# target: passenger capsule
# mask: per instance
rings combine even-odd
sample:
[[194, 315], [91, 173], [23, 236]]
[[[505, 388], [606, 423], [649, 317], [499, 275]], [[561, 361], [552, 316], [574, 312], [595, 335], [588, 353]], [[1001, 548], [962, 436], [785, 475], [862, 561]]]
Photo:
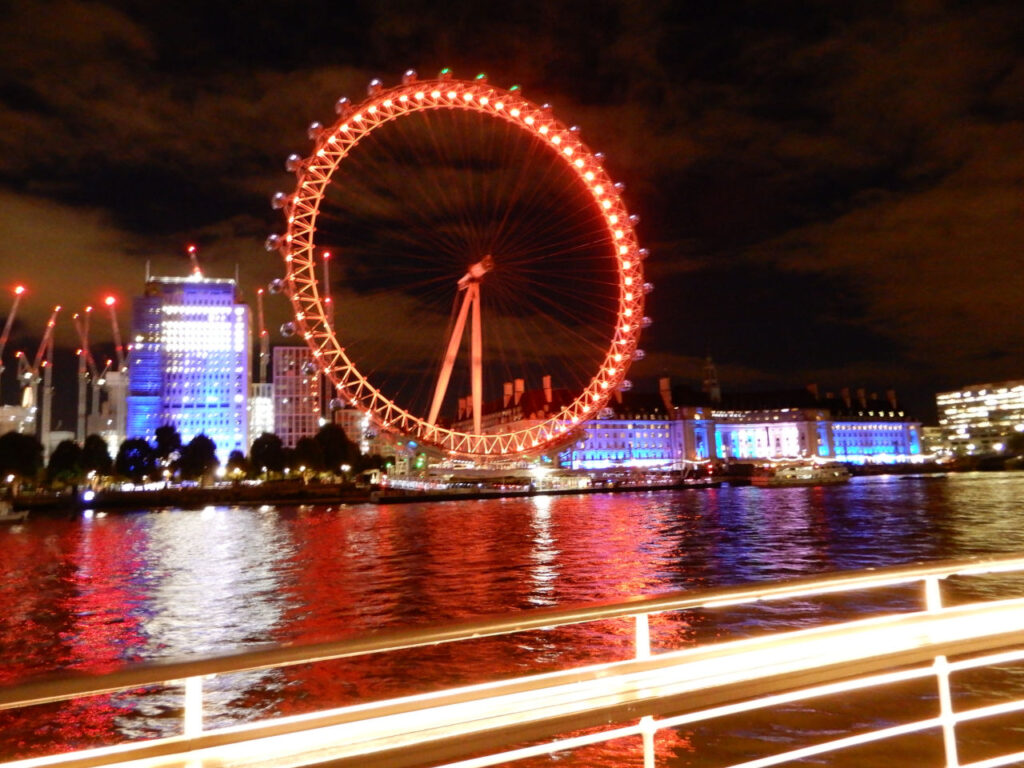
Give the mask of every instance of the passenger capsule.
[[640, 217], [635, 214], [630, 214], [629, 219], [630, 223], [635, 226], [640, 223]]
[[644, 359], [646, 355], [645, 351], [642, 349], [635, 349], [632, 357], [633, 361], [640, 361]]
[[303, 159], [300, 155], [293, 153], [288, 156], [285, 163], [285, 167], [287, 171], [293, 173], [297, 171], [302, 167]]
[[632, 381], [625, 378], [619, 385], [619, 390], [625, 392], [631, 390], [633, 386]]
[[285, 337], [289, 337], [293, 336], [296, 332], [296, 327], [294, 323], [290, 321], [283, 323], [280, 327], [280, 334]]
[[274, 193], [271, 199], [271, 205], [274, 210], [282, 209], [288, 203], [288, 195], [283, 192], [279, 191]]
[[264, 245], [265, 248], [269, 253], [279, 249], [284, 242], [282, 237], [278, 234], [271, 234], [266, 239]]
[[641, 260], [645, 260], [649, 257], [650, 253], [647, 248], [641, 248], [638, 250], [638, 254]]
[[371, 96], [377, 95], [382, 89], [383, 85], [381, 79], [373, 78], [369, 83], [367, 87], [367, 94]]
[[650, 294], [654, 289], [654, 284], [646, 281], [643, 285], [643, 290], [644, 294]]
[[651, 318], [645, 315], [640, 322], [641, 328], [646, 329], [651, 326], [653, 322]]
[[307, 130], [307, 136], [312, 141], [316, 141], [322, 133], [324, 129], [323, 125], [317, 121], [313, 121], [309, 126]]
[[314, 362], [310, 361], [306, 361], [302, 366], [302, 371], [305, 375], [310, 376], [316, 374], [318, 371], [318, 366]]
[[595, 152], [594, 155], [595, 160], [601, 163], [605, 160], [605, 154], [602, 152]]
[[580, 127], [577, 125], [571, 125], [569, 129], [570, 132], [577, 134], [580, 132]]
[[335, 104], [335, 112], [343, 119], [347, 117], [352, 111], [352, 105], [347, 97], [340, 97]]
[[329, 410], [333, 411], [337, 411], [343, 409], [345, 404], [341, 398], [333, 398], [329, 400], [328, 406]]
[[626, 190], [625, 189], [625, 184], [622, 182], [617, 182], [613, 185], [617, 192], [621, 193]]
[[409, 84], [417, 81], [418, 77], [417, 71], [413, 69], [409, 69], [405, 71], [402, 77], [402, 84]]
[[269, 293], [274, 294], [279, 294], [283, 291], [284, 287], [284, 282], [279, 277], [270, 281], [268, 285], [268, 289]]

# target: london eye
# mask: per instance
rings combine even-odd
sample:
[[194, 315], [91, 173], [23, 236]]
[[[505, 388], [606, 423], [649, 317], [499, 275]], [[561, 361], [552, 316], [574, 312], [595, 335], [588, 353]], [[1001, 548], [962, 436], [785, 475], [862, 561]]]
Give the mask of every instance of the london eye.
[[311, 153], [288, 157], [287, 168], [297, 177], [293, 192], [277, 192], [272, 202], [285, 213], [285, 230], [268, 238], [267, 248], [281, 253], [286, 268], [282, 284], [295, 316], [288, 329], [305, 340], [338, 401], [362, 409], [381, 428], [435, 447], [449, 457], [481, 461], [537, 454], [559, 443], [602, 410], [616, 393], [630, 386], [626, 376], [630, 363], [644, 354], [636, 347], [645, 319], [644, 251], [638, 244], [634, 224], [601, 154], [590, 151], [577, 128], [557, 120], [550, 106], [530, 103], [518, 88], [496, 88], [483, 76], [463, 81], [444, 69], [437, 78], [421, 80], [410, 70], [394, 88], [373, 80], [361, 104], [339, 99], [331, 125], [310, 125]]

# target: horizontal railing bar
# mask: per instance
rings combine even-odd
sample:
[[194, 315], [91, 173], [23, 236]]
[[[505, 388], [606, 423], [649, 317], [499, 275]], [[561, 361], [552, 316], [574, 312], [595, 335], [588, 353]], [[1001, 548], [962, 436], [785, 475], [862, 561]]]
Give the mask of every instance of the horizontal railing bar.
[[[397, 768], [438, 764], [483, 750], [661, 713], [694, 711], [908, 665], [930, 663], [935, 656], [974, 653], [1018, 644], [1024, 627], [1024, 598], [883, 617], [668, 652], [644, 659], [633, 659], [426, 694], [228, 728], [180, 741], [180, 749], [200, 750], [166, 759], [162, 766], [201, 765], [203, 757], [215, 758], [221, 748], [259, 739], [259, 758], [272, 759], [268, 750], [275, 737], [321, 751], [332, 766], [363, 766], [371, 754], [375, 765]], [[110, 757], [84, 752], [61, 761], [59, 765], [78, 768], [113, 763]], [[167, 753], [168, 739], [155, 748], [144, 743], [118, 757], [134, 759]]]
[[[932, 666], [920, 666], [801, 689], [716, 708], [656, 719], [655, 723], [658, 728], [671, 728], [740, 713], [841, 693], [936, 676]], [[947, 662], [947, 671], [950, 673], [1024, 660], [1024, 647], [1010, 651]]]
[[961, 710], [954, 713], [953, 718], [957, 724], [1020, 711], [1024, 711], [1024, 700], [1011, 701], [975, 708], [968, 710]]
[[553, 741], [512, 750], [446, 763], [435, 768], [482, 768], [550, 754], [554, 751], [569, 750], [617, 739], [640, 735], [643, 729], [642, 724], [638, 724]]
[[[789, 692], [710, 709], [677, 717], [654, 719], [653, 727], [656, 731], [713, 719], [724, 716], [773, 707], [827, 695], [934, 676], [934, 670], [930, 667], [918, 667], [889, 673]], [[505, 763], [549, 754], [554, 751], [568, 750], [621, 738], [639, 735], [644, 728], [639, 722], [635, 725], [568, 738], [449, 763], [437, 768], [484, 768]]]
[[1024, 647], [1013, 650], [999, 653], [947, 662], [948, 671], [952, 673], [974, 668], [992, 666], [1003, 664], [1012, 663], [1024, 660]]
[[816, 744], [798, 749], [728, 766], [728, 768], [767, 768], [796, 760], [837, 751], [851, 747], [883, 740], [940, 727], [942, 723], [941, 717], [935, 717], [902, 724]]
[[1024, 761], [1024, 751], [1020, 751], [1015, 753], [1009, 754], [969, 763], [959, 763], [959, 768], [999, 768], [1002, 766], [1017, 764]]
[[844, 680], [761, 697], [679, 715], [654, 719], [658, 728], [672, 728], [710, 720], [725, 716], [808, 700], [819, 697], [893, 684], [906, 681], [934, 677], [936, 671], [930, 666], [918, 666], [897, 671]]
[[161, 684], [190, 677], [245, 672], [387, 652], [643, 614], [779, 600], [910, 583], [925, 578], [1024, 570], [1024, 557], [1010, 557], [986, 557], [874, 569], [829, 575], [804, 577], [780, 583], [756, 584], [669, 593], [664, 595], [572, 607], [533, 610], [517, 614], [485, 618], [444, 626], [384, 632], [365, 637], [304, 645], [272, 645], [262, 649], [196, 659], [151, 663], [100, 675], [82, 673], [0, 687], [0, 710]]

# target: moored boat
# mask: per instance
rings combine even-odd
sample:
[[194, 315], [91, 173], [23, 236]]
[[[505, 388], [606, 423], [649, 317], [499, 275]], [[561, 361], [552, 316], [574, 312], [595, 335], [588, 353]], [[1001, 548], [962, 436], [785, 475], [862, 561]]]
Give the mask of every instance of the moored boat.
[[835, 463], [794, 462], [769, 466], [756, 470], [751, 478], [752, 484], [765, 487], [788, 486], [806, 486], [839, 484], [848, 482], [851, 477], [849, 470], [843, 464]]
[[0, 499], [0, 523], [9, 522], [19, 522], [25, 520], [28, 515], [28, 510], [22, 510], [16, 511], [9, 501]]

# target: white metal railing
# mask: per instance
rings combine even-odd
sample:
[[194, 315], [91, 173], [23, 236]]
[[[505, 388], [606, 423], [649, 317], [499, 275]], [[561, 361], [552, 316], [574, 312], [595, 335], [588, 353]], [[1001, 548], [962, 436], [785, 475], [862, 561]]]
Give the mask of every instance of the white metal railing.
[[[957, 725], [1024, 710], [1024, 700], [1016, 699], [973, 709], [955, 710], [950, 690], [950, 675], [970, 669], [1024, 661], [1024, 598], [999, 599], [954, 606], [944, 604], [940, 583], [950, 577], [1024, 571], [1024, 557], [997, 557], [835, 574], [786, 582], [683, 592], [621, 602], [527, 612], [442, 627], [408, 630], [300, 647], [284, 646], [214, 658], [139, 666], [108, 674], [37, 681], [0, 689], [0, 709], [11, 709], [151, 686], [184, 685], [184, 722], [180, 735], [5, 763], [9, 767], [110, 765], [121, 763], [193, 766], [227, 760], [248, 765], [302, 764], [303, 756], [335, 765], [451, 766], [478, 768], [629, 736], [640, 736], [646, 766], [654, 766], [654, 733], [743, 712], [909, 680], [934, 678], [940, 707], [936, 716], [802, 747], [739, 764], [746, 768], [760, 768], [924, 730], [941, 730], [948, 768], [992, 768], [1024, 760], [1024, 751], [964, 764], [958, 761]], [[635, 658], [313, 712], [305, 715], [265, 719], [224, 728], [206, 729], [203, 724], [203, 680], [212, 676], [306, 664], [617, 618], [634, 618]], [[922, 608], [805, 629], [652, 653], [648, 617], [657, 613], [724, 607], [914, 584], [922, 584]]]

